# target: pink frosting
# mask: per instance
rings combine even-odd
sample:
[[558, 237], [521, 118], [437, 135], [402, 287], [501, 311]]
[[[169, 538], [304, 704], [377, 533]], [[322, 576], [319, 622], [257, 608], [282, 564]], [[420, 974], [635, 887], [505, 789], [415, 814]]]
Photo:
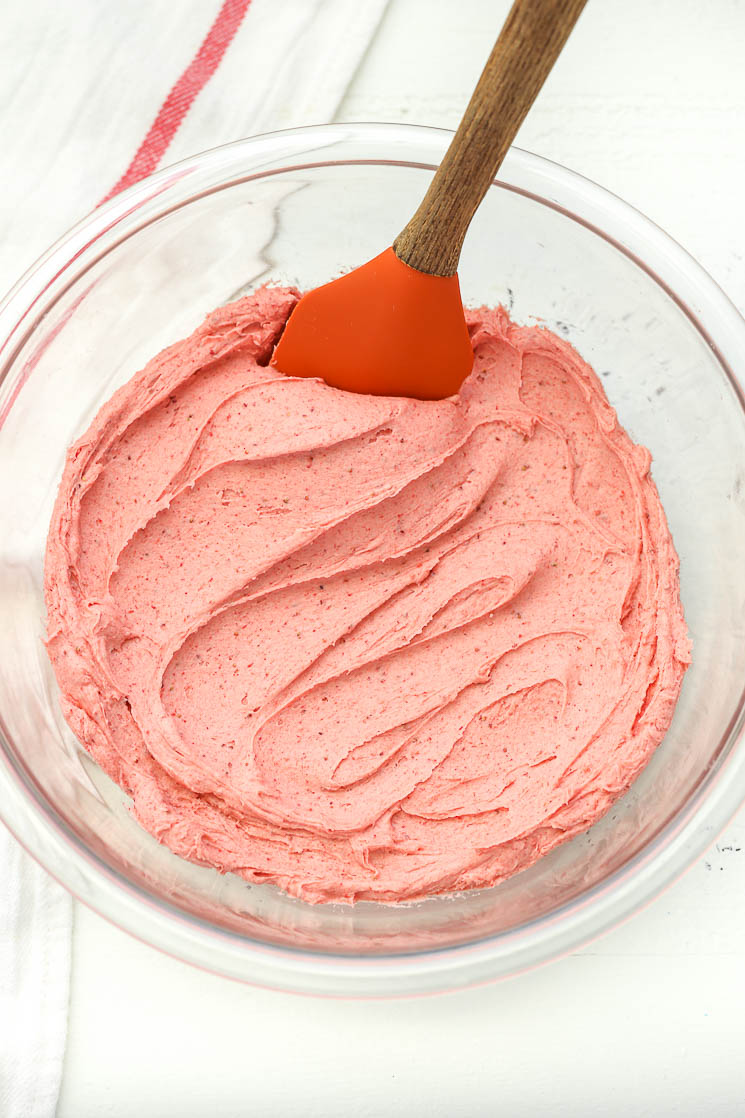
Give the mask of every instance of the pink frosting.
[[667, 730], [690, 654], [679, 597], [677, 558], [649, 469], [650, 456], [621, 430], [596, 376], [569, 345], [544, 329], [518, 327], [501, 308], [470, 313], [476, 365], [458, 397], [436, 402], [354, 396], [317, 381], [285, 378], [266, 364], [297, 294], [268, 288], [214, 312], [192, 336], [163, 352], [112, 397], [69, 453], [49, 535], [45, 575], [49, 648], [68, 722], [92, 755], [128, 793], [140, 824], [181, 856], [260, 882], [272, 882], [309, 901], [398, 900], [495, 884], [596, 821], [636, 778]]

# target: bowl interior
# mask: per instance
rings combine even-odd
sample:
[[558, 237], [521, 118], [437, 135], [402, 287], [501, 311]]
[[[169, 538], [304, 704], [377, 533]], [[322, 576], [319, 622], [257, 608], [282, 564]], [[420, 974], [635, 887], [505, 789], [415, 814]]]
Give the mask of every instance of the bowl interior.
[[506, 933], [583, 902], [673, 819], [725, 749], [745, 677], [745, 496], [745, 425], [741, 400], [719, 357], [686, 309], [648, 271], [610, 240], [526, 188], [530, 177], [517, 152], [505, 168], [503, 184], [492, 186], [469, 234], [460, 270], [464, 299], [470, 305], [504, 303], [518, 322], [542, 322], [570, 340], [601, 376], [611, 402], [634, 439], [652, 449], [653, 469], [681, 560], [682, 595], [695, 652], [672, 727], [651, 763], [627, 795], [590, 831], [497, 888], [409, 905], [308, 906], [277, 891], [188, 864], [161, 847], [131, 820], [124, 795], [91, 762], [64, 725], [43, 643], [42, 564], [47, 528], [67, 446], [82, 432], [104, 400], [162, 347], [190, 332], [209, 310], [267, 281], [309, 288], [372, 256], [392, 240], [422, 197], [438, 154], [430, 141], [396, 159], [360, 158], [362, 148], [342, 140], [318, 148], [288, 167], [286, 155], [235, 150], [166, 202], [150, 196], [133, 215], [72, 259], [41, 302], [38, 317], [7, 356], [0, 392], [0, 610], [0, 709], [7, 756], [26, 789], [27, 809], [52, 813], [72, 844], [82, 844], [103, 869], [179, 918], [210, 924], [258, 941], [320, 952], [365, 954], [426, 951]]

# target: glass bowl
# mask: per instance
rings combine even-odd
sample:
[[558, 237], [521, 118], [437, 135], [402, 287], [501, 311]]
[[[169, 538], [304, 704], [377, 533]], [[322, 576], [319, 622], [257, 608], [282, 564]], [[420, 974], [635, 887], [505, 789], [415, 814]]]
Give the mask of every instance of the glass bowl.
[[140, 939], [215, 972], [271, 987], [323, 994], [383, 995], [435, 991], [511, 974], [565, 952], [608, 928], [657, 893], [709, 844], [745, 794], [745, 752], [741, 740], [745, 670], [745, 416], [739, 380], [745, 371], [745, 324], [723, 294], [687, 254], [641, 215], [591, 182], [527, 152], [512, 150], [474, 221], [460, 265], [464, 300], [471, 305], [504, 303], [518, 322], [541, 321], [571, 341], [599, 373], [624, 426], [653, 452], [653, 470], [681, 559], [682, 595], [695, 651], [672, 727], [647, 769], [608, 815], [589, 831], [496, 888], [400, 906], [374, 904], [309, 906], [280, 892], [184, 862], [159, 845], [130, 818], [125, 797], [83, 752], [63, 721], [43, 641], [42, 557], [50, 514], [67, 446], [83, 431], [103, 401], [162, 347], [189, 333], [211, 309], [268, 280], [310, 288], [384, 249], [413, 212], [451, 137], [443, 131], [392, 125], [335, 125], [266, 135], [210, 151], [150, 177], [93, 213], [47, 253], [11, 292], [0, 309], [0, 810], [9, 827], [28, 850], [77, 897]]

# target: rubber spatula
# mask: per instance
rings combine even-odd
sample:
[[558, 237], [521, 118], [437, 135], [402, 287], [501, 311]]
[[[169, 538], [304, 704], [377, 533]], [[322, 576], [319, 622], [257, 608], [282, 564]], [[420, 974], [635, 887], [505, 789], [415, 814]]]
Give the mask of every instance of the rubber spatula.
[[[461, 300], [457, 269], [462, 246], [470, 221], [490, 186], [513, 139], [573, 28], [587, 0], [515, 0], [453, 139], [416, 213], [388, 250], [353, 271], [304, 295], [295, 307], [272, 357], [272, 364], [287, 375], [320, 378], [335, 387], [361, 393], [436, 399], [455, 394], [472, 368], [473, 355]], [[498, 245], [488, 247], [498, 261]]]

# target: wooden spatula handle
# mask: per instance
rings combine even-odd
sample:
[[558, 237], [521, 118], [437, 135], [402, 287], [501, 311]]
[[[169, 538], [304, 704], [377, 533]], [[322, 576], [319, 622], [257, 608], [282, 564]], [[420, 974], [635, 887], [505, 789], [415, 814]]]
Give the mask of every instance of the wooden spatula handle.
[[416, 270], [435, 275], [455, 275], [460, 254], [469, 223], [492, 182], [511, 143], [570, 34], [587, 0], [515, 0], [501, 33], [486, 64], [457, 131], [418, 210], [392, 245], [397, 256]]

